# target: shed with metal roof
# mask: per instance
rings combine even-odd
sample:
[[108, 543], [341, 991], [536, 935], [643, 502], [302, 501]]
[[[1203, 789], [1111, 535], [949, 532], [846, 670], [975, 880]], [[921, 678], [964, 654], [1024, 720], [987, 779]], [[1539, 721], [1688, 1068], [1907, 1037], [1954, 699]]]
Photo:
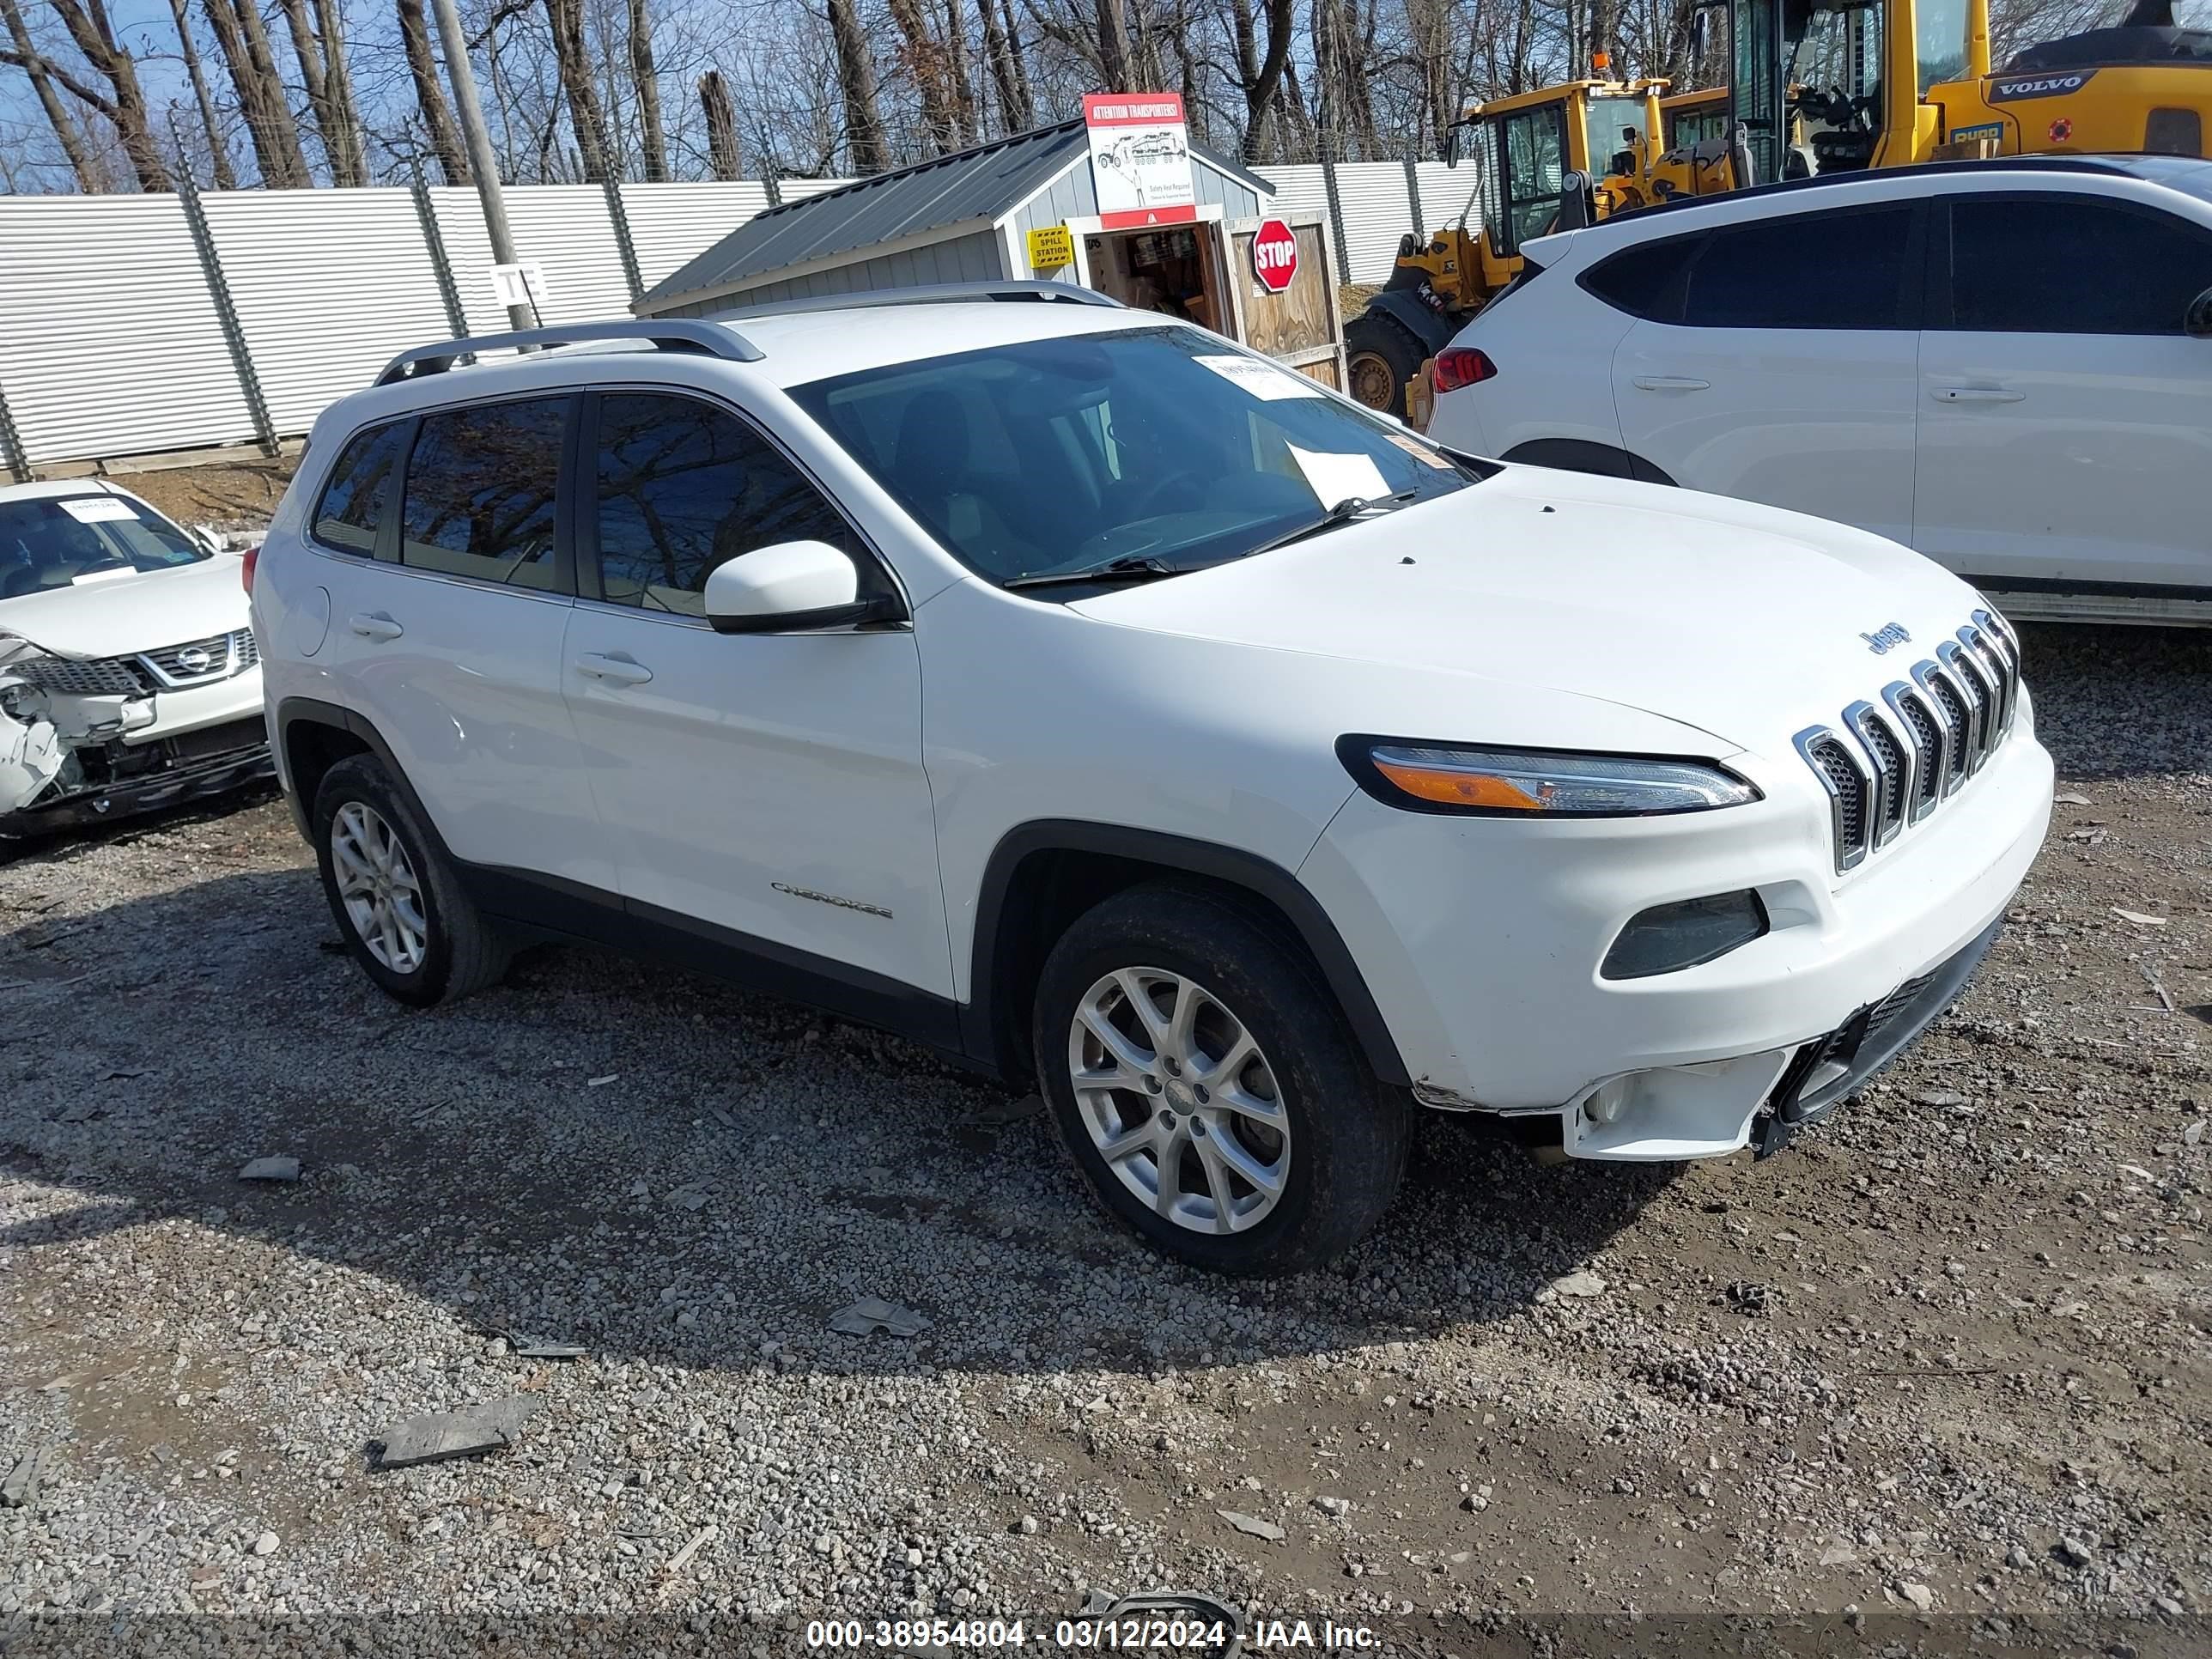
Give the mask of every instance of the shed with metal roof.
[[[918, 284], [1030, 276], [1030, 231], [1066, 226], [1076, 237], [1076, 254], [1068, 264], [1035, 271], [1039, 276], [1079, 283], [1091, 278], [1080, 236], [1097, 227], [1099, 212], [1085, 123], [1073, 118], [861, 180], [763, 211], [674, 272], [641, 298], [632, 308], [641, 317], [700, 317], [737, 306]], [[1193, 143], [1188, 149], [1199, 222], [1234, 223], [1258, 214], [1274, 187], [1237, 163]]]

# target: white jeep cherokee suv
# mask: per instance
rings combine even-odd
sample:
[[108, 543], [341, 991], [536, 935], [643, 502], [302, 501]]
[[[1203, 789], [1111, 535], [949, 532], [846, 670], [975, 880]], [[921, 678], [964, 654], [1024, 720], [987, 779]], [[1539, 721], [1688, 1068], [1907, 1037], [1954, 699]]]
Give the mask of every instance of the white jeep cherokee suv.
[[681, 321], [601, 324], [514, 340], [592, 343], [455, 369], [501, 339], [426, 347], [324, 414], [260, 558], [252, 600], [282, 770], [343, 933], [368, 976], [400, 1000], [428, 1005], [491, 982], [517, 941], [568, 938], [655, 952], [900, 1032], [1046, 1096], [1078, 1164], [1103, 1205], [1157, 1246], [1206, 1267], [1274, 1273], [1332, 1257], [1377, 1220], [1400, 1179], [1413, 1105], [1546, 1120], [1571, 1155], [1665, 1160], [1769, 1146], [1848, 1094], [1950, 1002], [1986, 946], [2044, 834], [2052, 788], [2009, 628], [1954, 576], [1881, 538], [1788, 513], [1632, 483], [1468, 460], [1213, 335], [1072, 290], [1004, 285]]

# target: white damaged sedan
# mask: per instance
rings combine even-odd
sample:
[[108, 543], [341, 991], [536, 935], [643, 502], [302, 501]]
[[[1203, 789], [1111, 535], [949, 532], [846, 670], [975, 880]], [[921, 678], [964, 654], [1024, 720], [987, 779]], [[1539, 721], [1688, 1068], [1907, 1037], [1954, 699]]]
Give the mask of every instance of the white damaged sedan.
[[0, 487], [0, 838], [18, 838], [226, 791], [271, 773], [262, 705], [261, 674], [239, 557], [169, 520], [144, 501], [100, 480], [80, 480]]

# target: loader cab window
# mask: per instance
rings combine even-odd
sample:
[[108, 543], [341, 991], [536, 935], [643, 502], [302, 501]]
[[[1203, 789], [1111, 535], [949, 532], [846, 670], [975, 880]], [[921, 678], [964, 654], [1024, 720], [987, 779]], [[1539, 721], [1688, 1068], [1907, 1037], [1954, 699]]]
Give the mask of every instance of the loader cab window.
[[1482, 124], [1477, 128], [1486, 164], [1486, 181], [1495, 185], [1483, 193], [1486, 228], [1492, 248], [1503, 258], [1515, 255], [1522, 241], [1547, 233], [1559, 216], [1564, 198], [1565, 178], [1570, 166], [1565, 108], [1555, 103], [1516, 112]]
[[1648, 138], [1649, 109], [1646, 99], [1640, 96], [1601, 96], [1589, 98], [1587, 104], [1586, 127], [1589, 173], [1599, 178], [1613, 172], [1613, 159], [1632, 149], [1637, 139]]
[[[1732, 0], [1730, 9], [1732, 65], [1731, 116], [1745, 126], [1758, 184], [1828, 172], [1859, 169], [1869, 165], [1883, 121], [1882, 46], [1887, 10], [1881, 0]], [[1964, 0], [1931, 0], [1938, 11], [1958, 6], [1962, 29]], [[1963, 35], [1952, 48], [1954, 63], [1962, 47]]]

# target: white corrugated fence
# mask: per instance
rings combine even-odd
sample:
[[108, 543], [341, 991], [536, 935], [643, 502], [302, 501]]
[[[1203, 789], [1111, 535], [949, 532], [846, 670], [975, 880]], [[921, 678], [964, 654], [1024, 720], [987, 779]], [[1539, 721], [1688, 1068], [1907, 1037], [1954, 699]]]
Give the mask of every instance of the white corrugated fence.
[[[472, 189], [394, 189], [206, 192], [197, 198], [207, 245], [201, 248], [189, 204], [177, 196], [0, 197], [0, 483], [15, 469], [301, 434], [331, 400], [364, 384], [395, 352], [453, 331], [430, 241], [434, 228], [467, 330], [489, 334], [509, 325], [490, 286], [491, 252]], [[548, 281], [547, 324], [627, 314], [632, 295], [615, 217], [601, 186], [510, 186], [505, 196], [520, 257], [543, 264]], [[768, 205], [767, 186], [752, 182], [623, 185], [619, 196], [638, 279], [649, 289]], [[1342, 276], [1380, 283], [1416, 214], [1402, 163], [1341, 164], [1336, 169]], [[1462, 210], [1474, 170], [1422, 162], [1418, 169], [1420, 220], [1431, 232]], [[1328, 210], [1330, 199], [1321, 166], [1258, 168], [1276, 187], [1272, 209]], [[820, 192], [839, 180], [785, 181], [786, 200]], [[215, 278], [226, 294], [235, 331], [227, 328]]]

